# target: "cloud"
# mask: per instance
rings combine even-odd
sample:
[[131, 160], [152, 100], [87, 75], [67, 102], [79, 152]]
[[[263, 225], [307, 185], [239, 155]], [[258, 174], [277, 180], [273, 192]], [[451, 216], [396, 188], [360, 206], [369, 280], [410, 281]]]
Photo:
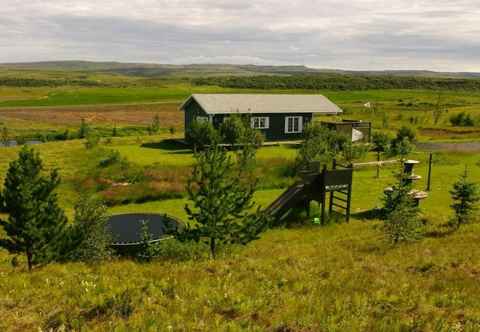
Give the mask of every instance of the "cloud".
[[396, 1], [392, 0], [292, 0], [287, 2], [275, 0], [132, 0], [128, 1], [96, 0], [33, 0], [22, 2], [5, 0], [0, 12], [0, 62], [75, 59], [173, 63], [214, 63], [303, 64], [317, 67], [355, 69], [426, 69], [456, 71], [480, 71], [480, 41], [478, 37], [480, 30], [480, 6], [477, 1], [415, 0]]

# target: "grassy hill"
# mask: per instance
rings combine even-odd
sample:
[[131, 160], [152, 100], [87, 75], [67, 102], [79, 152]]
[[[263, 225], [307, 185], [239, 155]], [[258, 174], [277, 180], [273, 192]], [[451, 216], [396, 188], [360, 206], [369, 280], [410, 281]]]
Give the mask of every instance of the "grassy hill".
[[307, 73], [314, 74], [329, 74], [381, 76], [435, 77], [452, 78], [476, 78], [480, 77], [480, 73], [462, 72], [439, 72], [423, 70], [384, 70], [374, 71], [323, 69], [313, 68], [299, 65], [295, 66], [240, 65], [224, 64], [200, 64], [178, 65], [150, 63], [95, 62], [89, 61], [47, 61], [45, 62], [17, 63], [8, 63], [0, 64], [0, 69], [42, 70], [71, 71], [102, 71], [139, 76], [153, 77], [154, 76], [181, 76], [185, 77], [198, 76], [227, 75], [249, 75], [272, 74], [303, 74]]
[[[311, 218], [299, 217], [295, 226], [269, 230], [258, 240], [245, 247], [225, 247], [218, 260], [211, 261], [202, 245], [183, 245], [173, 242], [165, 242], [162, 257], [149, 264], [120, 259], [91, 265], [80, 263], [54, 264], [26, 273], [21, 260], [19, 268], [9, 265], [12, 257], [0, 250], [0, 328], [5, 331], [46, 330], [86, 330], [103, 331], [120, 330], [299, 331], [477, 331], [480, 327], [480, 302], [478, 277], [480, 272], [479, 224], [468, 225], [455, 234], [444, 233], [442, 225], [446, 223], [450, 215], [448, 190], [467, 164], [472, 180], [480, 182], [480, 158], [476, 153], [437, 153], [435, 157], [432, 193], [421, 205], [423, 217], [427, 220], [427, 235], [416, 243], [392, 247], [384, 240], [381, 221], [371, 218], [370, 210], [380, 204], [383, 188], [393, 181], [392, 168], [382, 169], [380, 180], [375, 178], [375, 168], [360, 169], [354, 174], [353, 218], [350, 223], [332, 223], [323, 227], [311, 225]], [[98, 161], [105, 155], [100, 151], [86, 150], [80, 140], [66, 142], [48, 143], [37, 147], [49, 168], [59, 167], [64, 181], [59, 191], [62, 205], [71, 217], [73, 205], [78, 192], [77, 178], [98, 167]], [[146, 143], [162, 142], [165, 136], [147, 136], [139, 138], [116, 138], [110, 143], [103, 143], [100, 149], [117, 150], [137, 168], [146, 166], [150, 173], [171, 170], [179, 172], [193, 163], [192, 154], [184, 149], [173, 149], [167, 145]], [[111, 208], [112, 213], [135, 212], [169, 213], [185, 220], [185, 197], [119, 205]], [[259, 150], [260, 165], [266, 165], [268, 176], [278, 176], [276, 169], [295, 157], [296, 150], [288, 147], [269, 147]], [[258, 190], [255, 196], [256, 203], [265, 206], [282, 192], [281, 187]], [[423, 161], [415, 172], [424, 177], [416, 186], [423, 189], [426, 172], [426, 153], [418, 152], [410, 157]], [[0, 155], [0, 175], [5, 174], [8, 162], [16, 156], [17, 148], [11, 148]]]
[[[480, 223], [472, 223], [451, 234], [444, 228], [451, 215], [449, 189], [466, 167], [473, 181], [480, 183], [480, 157], [477, 150], [453, 152], [436, 152], [434, 156], [432, 189], [429, 198], [421, 203], [422, 217], [426, 224], [426, 236], [415, 243], [393, 247], [386, 242], [382, 230], [383, 222], [375, 218], [374, 209], [381, 205], [383, 189], [394, 181], [393, 167], [383, 167], [377, 180], [375, 168], [357, 169], [354, 174], [352, 220], [349, 224], [333, 220], [326, 226], [312, 225], [312, 218], [318, 214], [318, 207], [313, 206], [313, 216], [297, 215], [289, 227], [271, 229], [245, 247], [225, 247], [215, 262], [209, 259], [203, 244], [181, 244], [174, 241], [164, 242], [161, 256], [149, 264], [118, 258], [95, 264], [74, 263], [49, 265], [27, 273], [21, 257], [18, 266], [12, 266], [12, 256], [0, 249], [0, 327], [2, 331], [62, 330], [125, 331], [271, 331], [279, 332], [338, 331], [480, 331]], [[415, 128], [420, 141], [452, 141], [459, 147], [461, 142], [480, 140], [480, 93], [473, 89], [384, 89], [386, 80], [409, 80], [438, 74], [429, 72], [361, 73], [321, 71], [299, 66], [270, 67], [265, 66], [203, 65], [178, 66], [146, 64], [72, 62], [0, 65], [0, 128], [6, 127], [13, 137], [33, 134], [77, 133], [81, 119], [104, 137], [97, 148], [86, 150], [84, 140], [74, 139], [46, 143], [36, 146], [48, 170], [58, 168], [63, 181], [58, 189], [60, 203], [71, 220], [78, 195], [86, 192], [106, 199], [110, 213], [148, 212], [168, 213], [185, 220], [185, 183], [194, 162], [193, 153], [184, 146], [172, 143], [171, 139], [183, 137], [183, 115], [178, 109], [179, 103], [192, 93], [323, 93], [344, 110], [343, 117], [371, 121], [374, 129], [392, 135], [403, 125]], [[256, 206], [265, 207], [295, 181], [288, 170], [297, 154], [297, 148], [281, 145], [259, 149], [256, 174], [260, 181], [255, 197]], [[270, 82], [293, 81], [314, 75], [320, 81], [328, 79], [346, 84], [343, 88], [317, 89], [313, 87], [218, 86], [232, 75], [241, 83], [246, 75]], [[9, 163], [16, 158], [19, 148], [0, 148], [0, 188], [3, 182]], [[421, 161], [415, 172], [423, 177], [416, 185], [419, 190], [425, 188], [428, 153], [418, 150], [409, 157]], [[453, 127], [448, 117], [462, 112], [470, 114], [476, 122], [472, 127]], [[159, 116], [161, 130], [153, 135], [147, 135], [147, 129], [155, 115]], [[458, 74], [462, 84], [476, 84], [472, 74]], [[370, 89], [352, 89], [361, 80], [377, 85]], [[118, 155], [117, 162], [106, 166], [102, 161], [113, 154]], [[444, 111], [438, 122], [433, 121], [433, 111], [439, 108]], [[426, 82], [449, 79], [440, 73]], [[376, 155], [370, 152], [363, 161], [376, 160]], [[211, 83], [195, 84], [199, 77]], [[119, 181], [129, 185], [116, 186]]]

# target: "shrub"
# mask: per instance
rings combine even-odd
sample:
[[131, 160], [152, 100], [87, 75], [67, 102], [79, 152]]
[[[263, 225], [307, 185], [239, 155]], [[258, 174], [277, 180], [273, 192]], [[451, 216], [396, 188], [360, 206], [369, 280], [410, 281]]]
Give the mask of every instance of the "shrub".
[[352, 142], [348, 141], [347, 141], [342, 148], [342, 155], [344, 160], [350, 163], [354, 161], [355, 160], [357, 160], [365, 158], [368, 153], [369, 149], [368, 145], [364, 144], [353, 144]]
[[68, 232], [68, 240], [66, 252], [62, 260], [87, 261], [98, 261], [108, 258], [111, 254], [110, 248], [111, 240], [111, 236], [106, 228], [106, 224], [108, 220], [107, 207], [100, 201], [85, 195], [80, 197], [75, 206], [75, 210], [74, 221]]
[[466, 170], [465, 173], [455, 182], [451, 191], [450, 192], [453, 203], [451, 206], [455, 213], [454, 219], [452, 221], [453, 225], [457, 228], [464, 224], [470, 222], [477, 207], [477, 205], [480, 200], [480, 195], [479, 188], [478, 184], [469, 181]]
[[401, 141], [406, 138], [411, 142], [415, 142], [416, 138], [416, 133], [414, 129], [412, 127], [402, 126], [398, 131], [395, 140], [397, 141]]
[[7, 127], [3, 127], [0, 133], [0, 144], [2, 144], [4, 146], [8, 146], [9, 142], [9, 132]]
[[330, 163], [337, 153], [341, 149], [347, 139], [339, 135], [334, 131], [327, 128], [316, 123], [309, 123], [305, 129], [304, 134], [304, 139], [300, 147], [296, 160], [296, 167], [297, 171], [303, 169], [308, 169], [312, 163], [317, 162], [321, 164], [325, 164]]
[[150, 222], [147, 220], [143, 220], [141, 227], [141, 244], [139, 249], [137, 253], [137, 258], [141, 261], [149, 262], [153, 258], [158, 255], [158, 249], [157, 251], [158, 246], [156, 243], [152, 243], [152, 236], [149, 230], [148, 223]]
[[207, 146], [217, 144], [221, 141], [221, 137], [219, 133], [213, 126], [210, 122], [202, 122], [194, 121], [187, 132], [187, 138], [188, 142], [194, 146], [194, 150], [198, 149], [203, 149]]
[[99, 144], [100, 141], [100, 137], [97, 132], [93, 131], [89, 131], [86, 137], [85, 147], [88, 149], [91, 149], [95, 147]]
[[476, 125], [475, 124], [475, 122], [471, 115], [465, 112], [462, 112], [457, 114], [450, 117], [450, 123], [454, 126], [468, 127]]
[[398, 183], [392, 186], [390, 190], [385, 192], [384, 201], [384, 206], [383, 210], [385, 219], [384, 226], [384, 230], [387, 240], [393, 244], [401, 242], [412, 241], [420, 238], [423, 230], [423, 226], [418, 216], [419, 210], [414, 199], [411, 194], [411, 186], [406, 180], [403, 172], [398, 175]]
[[88, 133], [90, 128], [89, 127], [85, 120], [85, 119], [82, 118], [81, 121], [78, 133], [78, 136], [80, 139], [85, 138]]
[[390, 147], [390, 142], [391, 140], [387, 133], [380, 132], [375, 132], [372, 136], [372, 138], [373, 150], [379, 152], [385, 152], [389, 151]]
[[152, 122], [149, 128], [149, 131], [152, 133], [158, 133], [158, 132], [160, 129], [160, 118], [158, 114], [156, 114], [152, 120]]
[[416, 139], [416, 135], [415, 130], [409, 127], [404, 126], [399, 129], [395, 138], [391, 142], [389, 154], [393, 156], [401, 156], [401, 159], [405, 159], [415, 148], [414, 143]]
[[123, 158], [122, 158], [120, 153], [116, 150], [111, 150], [113, 151], [109, 151], [107, 156], [99, 161], [99, 166], [103, 168], [116, 164], [123, 161]]
[[244, 119], [236, 115], [232, 115], [225, 119], [225, 121], [221, 124], [220, 129], [220, 133], [226, 143], [233, 145], [238, 144], [241, 137], [245, 128]]

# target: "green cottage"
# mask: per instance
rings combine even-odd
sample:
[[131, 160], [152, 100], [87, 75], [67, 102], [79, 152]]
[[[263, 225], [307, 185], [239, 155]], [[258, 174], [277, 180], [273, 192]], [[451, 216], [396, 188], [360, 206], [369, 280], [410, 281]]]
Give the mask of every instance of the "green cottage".
[[321, 95], [296, 95], [274, 94], [192, 94], [179, 108], [184, 111], [185, 131], [185, 138], [188, 138], [189, 129], [194, 121], [210, 121], [217, 130], [225, 119], [233, 114], [249, 115], [252, 128], [260, 130], [263, 134], [266, 141], [279, 141], [298, 140], [302, 138], [304, 128], [312, 119], [314, 114], [331, 115], [337, 115], [342, 113], [341, 109], [327, 98]]

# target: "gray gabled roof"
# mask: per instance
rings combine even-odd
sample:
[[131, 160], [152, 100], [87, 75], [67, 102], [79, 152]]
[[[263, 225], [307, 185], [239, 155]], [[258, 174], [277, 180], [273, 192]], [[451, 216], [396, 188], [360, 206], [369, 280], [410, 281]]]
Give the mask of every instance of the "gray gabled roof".
[[336, 114], [343, 113], [341, 109], [327, 98], [322, 95], [297, 95], [275, 94], [194, 94], [181, 105], [180, 109], [183, 110], [193, 99], [198, 103], [207, 114], [227, 114], [238, 113], [242, 114], [255, 113], [307, 113]]

